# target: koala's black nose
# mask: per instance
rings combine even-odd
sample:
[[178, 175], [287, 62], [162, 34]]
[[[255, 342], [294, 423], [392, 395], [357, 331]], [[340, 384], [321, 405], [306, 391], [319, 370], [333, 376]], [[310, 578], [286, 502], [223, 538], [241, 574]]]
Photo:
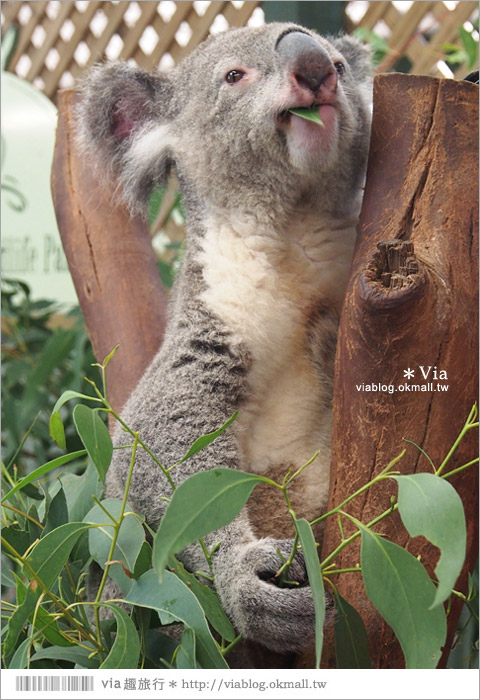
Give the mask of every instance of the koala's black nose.
[[306, 88], [315, 94], [325, 80], [331, 76], [330, 82], [336, 82], [334, 65], [327, 51], [311, 36], [299, 30], [293, 30], [281, 36], [276, 45], [276, 50], [285, 63], [289, 71], [291, 71], [296, 81], [301, 88]]

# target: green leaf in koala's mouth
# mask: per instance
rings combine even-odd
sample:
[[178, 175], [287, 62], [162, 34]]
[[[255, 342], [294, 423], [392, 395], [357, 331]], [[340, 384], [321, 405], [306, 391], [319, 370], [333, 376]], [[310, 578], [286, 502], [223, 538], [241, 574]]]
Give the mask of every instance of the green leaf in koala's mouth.
[[324, 124], [320, 117], [318, 113], [318, 107], [314, 108], [296, 108], [288, 110], [290, 113], [323, 126]]

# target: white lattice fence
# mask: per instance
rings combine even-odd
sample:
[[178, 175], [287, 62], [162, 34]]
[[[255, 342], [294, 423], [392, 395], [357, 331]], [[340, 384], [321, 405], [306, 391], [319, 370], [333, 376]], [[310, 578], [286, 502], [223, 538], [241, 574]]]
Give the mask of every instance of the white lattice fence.
[[[351, 29], [360, 26], [372, 30], [386, 41], [390, 50], [387, 56], [378, 67], [379, 72], [390, 70], [401, 56], [406, 56], [411, 63], [410, 74], [427, 74], [439, 77], [453, 77], [443, 59], [445, 55], [445, 44], [460, 45], [459, 27], [478, 18], [478, 2], [462, 1], [458, 2], [443, 2], [435, 1], [409, 2], [405, 1], [395, 2], [384, 1], [368, 2], [349, 2], [346, 11], [351, 23]], [[460, 66], [455, 77], [462, 77], [465, 73], [465, 66]]]
[[[263, 13], [259, 8], [260, 2], [142, 2], [54, 1], [44, 2], [2, 2], [2, 31], [15, 23], [19, 28], [18, 42], [8, 65], [9, 69], [37, 85], [51, 98], [59, 87], [69, 87], [88, 65], [103, 59], [133, 59], [138, 64], [150, 69], [159, 65], [173, 65], [210, 33], [245, 24], [252, 20], [263, 21]], [[255, 17], [256, 11], [262, 14]]]

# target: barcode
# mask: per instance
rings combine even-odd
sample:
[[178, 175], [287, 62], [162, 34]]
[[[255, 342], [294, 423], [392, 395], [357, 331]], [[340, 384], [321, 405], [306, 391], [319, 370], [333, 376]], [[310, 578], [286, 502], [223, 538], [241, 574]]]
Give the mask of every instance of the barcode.
[[16, 676], [16, 691], [24, 692], [39, 691], [49, 692], [58, 691], [94, 691], [94, 676]]

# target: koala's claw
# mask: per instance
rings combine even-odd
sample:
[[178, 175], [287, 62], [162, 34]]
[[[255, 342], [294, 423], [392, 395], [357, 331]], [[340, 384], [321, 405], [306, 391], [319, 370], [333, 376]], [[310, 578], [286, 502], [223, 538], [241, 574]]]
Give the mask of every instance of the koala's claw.
[[[277, 585], [281, 584], [279, 573], [286, 561], [290, 558], [294, 541], [288, 540], [275, 540], [268, 538], [261, 541], [262, 546], [263, 560], [258, 551], [259, 559], [254, 570], [261, 580]], [[301, 586], [306, 585], [308, 581], [303, 555], [301, 550], [297, 550], [296, 554], [287, 569], [284, 570], [284, 578]]]
[[[271, 539], [267, 538], [219, 553], [219, 557], [223, 560], [216, 569], [216, 587], [226, 611], [239, 631], [247, 638], [261, 640], [266, 647], [281, 653], [298, 652], [315, 640], [315, 614], [311, 589], [306, 585], [300, 585], [293, 588], [281, 588], [268, 582], [275, 576], [282, 564], [282, 559], [289, 559], [292, 547], [292, 541]], [[308, 582], [302, 552], [297, 552], [288, 572], [288, 578], [302, 584]]]

